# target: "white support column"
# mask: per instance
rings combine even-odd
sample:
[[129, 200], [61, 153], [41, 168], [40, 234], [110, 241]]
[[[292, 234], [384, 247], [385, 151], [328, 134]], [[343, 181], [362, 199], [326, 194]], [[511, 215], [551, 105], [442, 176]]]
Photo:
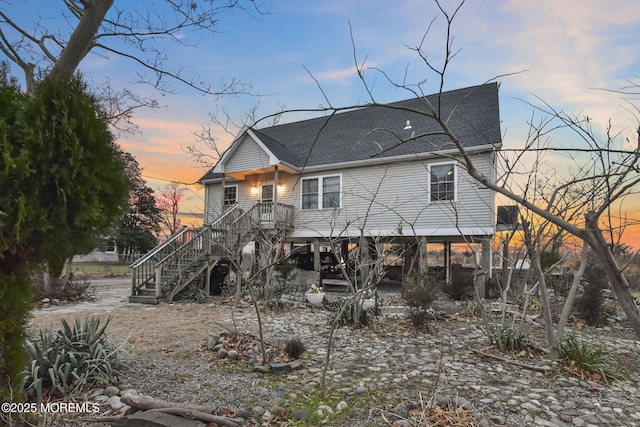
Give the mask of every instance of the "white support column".
[[221, 189], [221, 208], [218, 217], [222, 215], [224, 213], [225, 203], [225, 190], [226, 180], [226, 176], [223, 172], [222, 174]]

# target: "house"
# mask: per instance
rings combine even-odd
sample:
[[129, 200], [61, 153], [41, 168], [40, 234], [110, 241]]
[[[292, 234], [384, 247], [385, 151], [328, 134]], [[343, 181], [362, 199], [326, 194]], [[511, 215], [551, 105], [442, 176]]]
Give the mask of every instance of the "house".
[[[495, 180], [496, 152], [501, 146], [501, 138], [497, 83], [491, 83], [383, 105], [372, 106], [306, 120], [263, 128], [243, 128], [218, 162], [200, 181], [205, 187], [205, 224], [211, 225], [215, 235], [225, 229], [246, 229], [248, 221], [241, 228], [237, 218], [250, 216], [252, 223], [263, 229], [286, 230], [282, 236], [285, 242], [317, 248], [329, 241], [341, 241], [345, 254], [348, 242], [356, 242], [363, 238], [391, 238], [400, 234], [414, 236], [424, 243], [442, 242], [446, 249], [454, 242], [487, 241], [496, 231], [495, 194], [470, 177], [462, 163], [459, 151], [434, 120], [423, 113], [429, 104], [450, 117], [448, 125], [458, 137], [478, 170], [490, 179]], [[246, 231], [233, 231], [251, 241], [257, 235]]]

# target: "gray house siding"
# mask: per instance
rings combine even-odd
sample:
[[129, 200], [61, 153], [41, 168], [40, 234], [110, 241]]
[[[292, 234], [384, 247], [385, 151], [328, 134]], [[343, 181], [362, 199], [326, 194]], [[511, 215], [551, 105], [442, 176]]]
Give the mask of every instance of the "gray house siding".
[[269, 166], [269, 157], [259, 145], [254, 141], [252, 137], [247, 134], [245, 134], [242, 140], [235, 151], [225, 166], [225, 173], [229, 173], [234, 172], [250, 170], [261, 168]]
[[[225, 186], [237, 186], [237, 192], [239, 208], [246, 211], [261, 200], [261, 196], [259, 190], [263, 184], [274, 184], [274, 174], [272, 171], [263, 173], [247, 175], [244, 180], [226, 180]], [[205, 215], [207, 223], [210, 223], [219, 217], [222, 212], [221, 205], [222, 201], [221, 188], [221, 183], [206, 185], [206, 194]], [[278, 186], [284, 187], [278, 191], [278, 202], [297, 206], [291, 194], [291, 189], [295, 186], [297, 177], [285, 172], [280, 172], [278, 179]]]
[[[357, 236], [361, 230], [367, 235], [395, 235], [400, 227], [405, 235], [450, 237], [462, 234], [477, 235], [492, 235], [494, 228], [494, 193], [486, 188], [481, 188], [458, 164], [456, 186], [457, 196], [455, 201], [429, 201], [429, 164], [443, 163], [442, 158], [429, 161], [415, 161], [346, 169], [340, 171], [301, 175], [301, 179], [319, 176], [340, 175], [342, 180], [342, 201], [340, 209], [301, 210], [300, 186], [296, 187], [292, 196], [296, 203], [296, 228], [291, 237], [318, 237]], [[489, 176], [494, 176], [490, 153], [475, 158], [478, 169]]]
[[[456, 201], [429, 201], [429, 165], [454, 162], [434, 156], [428, 160], [417, 160], [330, 170], [316, 171], [295, 175], [280, 171], [278, 178], [278, 202], [295, 206], [295, 229], [291, 235], [293, 239], [358, 236], [361, 229], [366, 235], [378, 236], [395, 235], [400, 227], [404, 235], [430, 236], [437, 238], [465, 235], [491, 235], [494, 231], [494, 193], [475, 182], [460, 165], [456, 163]], [[302, 179], [320, 178], [329, 176], [341, 176], [341, 207], [325, 209], [302, 209]], [[260, 201], [260, 194], [252, 189], [260, 188], [263, 183], [274, 183], [274, 172], [247, 175], [243, 181], [227, 181], [225, 185], [237, 185], [239, 208], [246, 210]], [[221, 203], [220, 183], [207, 186], [206, 199], [206, 216], [209, 222], [219, 216]], [[476, 167], [487, 176], [493, 177], [492, 153], [484, 153], [475, 156]]]

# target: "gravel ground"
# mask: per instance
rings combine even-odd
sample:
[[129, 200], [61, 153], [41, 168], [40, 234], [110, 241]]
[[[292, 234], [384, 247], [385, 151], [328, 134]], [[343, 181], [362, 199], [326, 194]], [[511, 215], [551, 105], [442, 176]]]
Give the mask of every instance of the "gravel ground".
[[[322, 402], [317, 393], [329, 330], [329, 311], [301, 304], [283, 313], [263, 315], [264, 333], [274, 360], [283, 357], [281, 350], [288, 338], [299, 337], [308, 348], [301, 358], [305, 368], [283, 376], [263, 375], [252, 372], [251, 356], [260, 356], [256, 341], [245, 339], [243, 350], [249, 356], [238, 362], [218, 359], [206, 346], [225, 332], [234, 331], [245, 337], [258, 334], [254, 307], [246, 301], [238, 308], [223, 300], [203, 304], [181, 303], [154, 306], [130, 305], [105, 311], [81, 311], [74, 313], [45, 312], [34, 315], [30, 327], [32, 332], [58, 325], [58, 318], [95, 315], [104, 319], [111, 318], [108, 330], [109, 337], [116, 342], [128, 341], [128, 351], [122, 356], [128, 367], [126, 380], [130, 387], [153, 397], [173, 401], [215, 405], [236, 409], [267, 409], [279, 404], [291, 409], [324, 403], [335, 408], [343, 399], [349, 408], [341, 414], [308, 419], [305, 425], [368, 426], [390, 425], [385, 419], [398, 419], [389, 414], [402, 405], [437, 396], [465, 399], [475, 417], [465, 425], [640, 425], [640, 396], [625, 396], [633, 389], [637, 394], [640, 347], [622, 320], [605, 328], [571, 327], [581, 336], [604, 343], [618, 355], [630, 374], [627, 388], [579, 381], [562, 375], [557, 365], [541, 357], [531, 359], [506, 356], [487, 348], [488, 342], [479, 319], [463, 315], [466, 305], [441, 298], [436, 302], [438, 320], [430, 322], [429, 331], [414, 331], [405, 320], [393, 317], [380, 318], [371, 328], [356, 329], [340, 328], [336, 332], [330, 368], [327, 376], [328, 394]], [[482, 349], [521, 364], [551, 368], [546, 374], [509, 363], [477, 356], [473, 349]], [[544, 343], [542, 328], [533, 323], [527, 326], [527, 333]], [[607, 418], [588, 417], [599, 407], [609, 408], [615, 416]], [[383, 304], [394, 306], [398, 297], [390, 293], [383, 296]], [[254, 425], [294, 425], [286, 422], [268, 424], [253, 420]], [[71, 418], [63, 420], [70, 425], [86, 425]], [[239, 342], [227, 341], [228, 346], [235, 347]]]

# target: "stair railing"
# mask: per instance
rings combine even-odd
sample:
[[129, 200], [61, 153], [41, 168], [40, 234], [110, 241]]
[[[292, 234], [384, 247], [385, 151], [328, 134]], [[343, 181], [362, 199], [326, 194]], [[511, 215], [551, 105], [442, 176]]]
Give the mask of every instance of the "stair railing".
[[130, 265], [132, 273], [132, 295], [137, 295], [140, 288], [144, 287], [147, 283], [152, 282], [155, 277], [155, 273], [156, 262], [165, 258], [178, 247], [180, 246], [190, 237], [188, 227], [184, 226], [183, 228], [177, 231], [142, 257]]
[[190, 230], [185, 227], [171, 236], [165, 241], [131, 265], [132, 273], [132, 295], [137, 295], [140, 289], [150, 283], [154, 284], [156, 298], [162, 298], [166, 290], [172, 289], [172, 296], [189, 283], [196, 275], [202, 272], [208, 258], [213, 255], [223, 256], [243, 241], [250, 240], [256, 227], [270, 228], [293, 227], [293, 206], [268, 202], [260, 202], [244, 213], [236, 204], [231, 206], [214, 222], [197, 230]]

